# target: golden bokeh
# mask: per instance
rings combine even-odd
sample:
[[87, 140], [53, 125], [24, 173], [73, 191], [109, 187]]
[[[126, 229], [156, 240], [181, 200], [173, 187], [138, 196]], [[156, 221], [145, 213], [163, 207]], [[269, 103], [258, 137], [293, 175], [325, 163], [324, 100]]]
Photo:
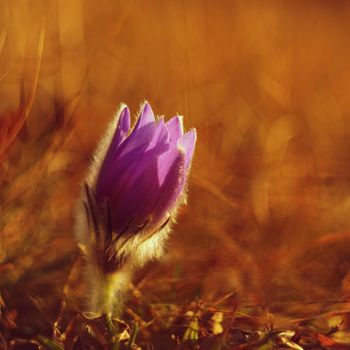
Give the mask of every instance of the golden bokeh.
[[246, 302], [344, 298], [350, 293], [350, 68], [350, 3], [346, 1], [195, 1], [115, 1], [5, 0], [0, 3], [0, 246], [0, 284], [10, 291], [14, 285], [44, 299], [48, 292], [42, 285], [43, 281], [57, 294], [64, 283], [77, 250], [73, 237], [74, 207], [93, 149], [121, 101], [127, 103], [135, 116], [141, 102], [147, 98], [156, 113], [169, 118], [177, 113], [184, 115], [186, 128], [197, 128], [198, 140], [189, 187], [189, 201], [179, 218], [163, 260], [144, 268], [137, 279], [145, 281], [147, 293], [162, 293], [157, 280], [178, 275], [179, 299], [197, 296], [209, 300], [236, 290]]

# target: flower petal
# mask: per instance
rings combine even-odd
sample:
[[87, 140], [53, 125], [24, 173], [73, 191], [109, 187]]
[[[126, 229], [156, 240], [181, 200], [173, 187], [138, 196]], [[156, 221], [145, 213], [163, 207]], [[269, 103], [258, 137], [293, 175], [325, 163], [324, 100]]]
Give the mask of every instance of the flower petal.
[[126, 138], [130, 128], [130, 111], [126, 105], [120, 112], [116, 129], [112, 138], [106, 154], [102, 164], [100, 170], [99, 174], [103, 173], [108, 172], [108, 168], [110, 167], [119, 146]]
[[188, 169], [191, 163], [195, 147], [197, 135], [196, 137], [196, 130], [192, 129], [181, 137], [178, 142], [179, 147], [183, 147], [185, 151], [185, 168]]
[[138, 186], [137, 182], [139, 178], [142, 174], [147, 173], [147, 170], [151, 165], [162, 153], [166, 152], [169, 146], [163, 143], [159, 143], [153, 149], [143, 150], [137, 149], [131, 152], [130, 152], [118, 161], [120, 165], [115, 173], [112, 181], [113, 183], [113, 196], [118, 197], [121, 192], [126, 192], [130, 190], [134, 186]]
[[157, 160], [157, 175], [158, 181], [160, 186], [164, 186], [163, 185], [167, 176], [170, 171], [173, 164], [179, 156], [181, 152], [181, 150], [175, 146], [168, 149], [169, 150], [165, 152], [161, 154], [160, 154]]
[[106, 156], [107, 159], [108, 155], [109, 154], [113, 154], [122, 141], [126, 138], [130, 128], [130, 112], [127, 106], [125, 106], [120, 112], [116, 129], [108, 149], [108, 153]]
[[182, 116], [175, 116], [169, 120], [165, 125], [168, 131], [171, 143], [175, 143], [175, 145], [177, 141], [183, 134], [183, 123]]
[[150, 105], [148, 102], [145, 102], [141, 108], [140, 114], [136, 123], [134, 130], [136, 130], [148, 124], [149, 123], [156, 121], [155, 120], [154, 114]]
[[[150, 213], [150, 205], [154, 196], [159, 195], [159, 184], [157, 174], [157, 159], [162, 149], [155, 147], [133, 160], [122, 172], [118, 174], [118, 179], [113, 183], [113, 187], [109, 196], [113, 210], [113, 228], [118, 233], [125, 231], [125, 229], [128, 225], [127, 231], [130, 232], [136, 231], [137, 227], [143, 224], [147, 219], [147, 217]], [[127, 158], [134, 152], [130, 152], [126, 158]], [[125, 159], [126, 162], [131, 159]]]
[[120, 148], [120, 152], [118, 156], [122, 156], [126, 154], [136, 148], [143, 146], [147, 149], [154, 147], [157, 143], [161, 142], [163, 143], [168, 142], [169, 136], [163, 120], [161, 119], [156, 122], [150, 123], [139, 129], [133, 131], [130, 136], [126, 139], [124, 143]]
[[[137, 167], [128, 168], [126, 172], [128, 176], [124, 177], [127, 181], [122, 184], [120, 183], [119, 191], [115, 188], [111, 197], [111, 206], [113, 209], [113, 229], [118, 233], [137, 233], [138, 228], [146, 224], [150, 227], [158, 227], [162, 224], [161, 220], [166, 216], [167, 212], [171, 210], [182, 191], [185, 183], [184, 166], [185, 155], [178, 149], [174, 147], [166, 152], [159, 155], [159, 150], [153, 149], [143, 156]], [[134, 172], [142, 167], [142, 171]]]
[[128, 153], [125, 157], [119, 160], [115, 157], [113, 162], [109, 162], [108, 165], [102, 168], [97, 179], [96, 188], [96, 195], [98, 199], [102, 201], [105, 199], [110, 197], [112, 190], [118, 187], [122, 183], [122, 179], [120, 178], [125, 171], [126, 168], [130, 167], [131, 170], [136, 167], [139, 160], [144, 154], [144, 150], [140, 147]]
[[[144, 189], [143, 194], [148, 196], [142, 197], [137, 202], [137, 206], [134, 211], [136, 213], [139, 220], [139, 226], [147, 222], [147, 226], [144, 230], [153, 232], [163, 224], [164, 220], [170, 213], [174, 207], [184, 188], [186, 177], [184, 167], [185, 156], [183, 152], [176, 147], [172, 147], [168, 151], [157, 157], [156, 164], [156, 168], [154, 168], [154, 164], [152, 164], [152, 171], [143, 172], [143, 178], [147, 179], [148, 187]], [[154, 172], [156, 169], [156, 175]]]
[[[162, 225], [164, 221], [171, 213], [176, 207], [176, 203], [179, 199], [183, 193], [186, 181], [185, 154], [177, 148], [175, 152], [171, 150], [168, 153], [174, 152], [171, 157], [173, 160], [171, 166], [168, 168], [166, 177], [163, 182], [161, 186], [159, 192], [162, 194], [155, 200], [155, 205], [152, 209], [153, 220], [150, 226], [153, 226], [152, 231], [157, 230]], [[170, 158], [169, 153], [166, 157]], [[159, 174], [160, 169], [158, 169]]]
[[119, 147], [108, 161], [108, 166], [103, 166], [98, 176], [96, 188], [96, 194], [100, 199], [108, 197], [112, 188], [120, 188], [120, 184], [124, 184], [124, 177], [132, 171], [137, 173], [144, 168], [140, 162], [148, 151], [154, 149], [155, 154], [159, 155], [164, 152], [169, 148], [168, 141], [168, 133], [162, 120], [158, 121], [160, 122], [151, 123], [140, 129], [133, 132]]
[[116, 130], [114, 138], [115, 138], [118, 145], [126, 138], [130, 128], [130, 112], [127, 106], [125, 106], [120, 113]]

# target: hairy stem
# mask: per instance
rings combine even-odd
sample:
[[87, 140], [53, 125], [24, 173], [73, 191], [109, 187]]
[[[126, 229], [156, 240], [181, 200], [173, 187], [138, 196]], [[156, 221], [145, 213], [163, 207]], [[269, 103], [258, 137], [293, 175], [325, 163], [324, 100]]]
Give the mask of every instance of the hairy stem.
[[117, 271], [113, 273], [107, 274], [102, 273], [99, 269], [95, 268], [88, 272], [87, 279], [90, 284], [90, 292], [88, 296], [90, 300], [88, 302], [90, 311], [100, 314], [118, 315], [121, 311], [127, 287], [131, 277], [131, 273], [129, 270], [123, 269]]

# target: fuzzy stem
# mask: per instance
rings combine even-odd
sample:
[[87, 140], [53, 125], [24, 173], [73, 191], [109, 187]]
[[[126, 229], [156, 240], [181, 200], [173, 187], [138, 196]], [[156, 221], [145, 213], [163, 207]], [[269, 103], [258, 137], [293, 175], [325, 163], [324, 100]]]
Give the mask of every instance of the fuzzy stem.
[[87, 279], [90, 283], [89, 306], [90, 311], [100, 314], [118, 315], [121, 311], [122, 306], [126, 289], [131, 276], [131, 272], [125, 269], [119, 270], [111, 274], [103, 274], [99, 269], [93, 269], [88, 272]]
[[102, 291], [102, 301], [101, 299], [102, 304], [101, 307], [102, 307], [101, 311], [106, 314], [108, 315], [112, 314], [114, 309], [114, 305], [117, 304], [119, 300], [115, 300], [120, 296], [115, 295], [120, 293], [120, 287], [118, 284], [118, 276], [108, 275], [105, 278], [104, 285]]

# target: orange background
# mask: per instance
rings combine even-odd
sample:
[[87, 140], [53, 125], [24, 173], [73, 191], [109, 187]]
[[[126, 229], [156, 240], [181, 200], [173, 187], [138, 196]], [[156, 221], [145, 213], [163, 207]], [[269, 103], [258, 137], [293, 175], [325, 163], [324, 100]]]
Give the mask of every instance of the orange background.
[[1, 285], [18, 285], [43, 294], [41, 280], [49, 277], [50, 289], [57, 291], [62, 287], [76, 250], [73, 235], [73, 210], [91, 153], [120, 102], [127, 103], [135, 115], [142, 100], [149, 100], [156, 114], [170, 117], [177, 113], [184, 115], [186, 128], [195, 127], [198, 132], [198, 141], [189, 187], [189, 203], [180, 216], [169, 243], [166, 258], [145, 268], [137, 279], [149, 281], [145, 289], [151, 293], [160, 293], [159, 278], [178, 279], [179, 290], [208, 299], [236, 290], [246, 301], [266, 301], [345, 297], [349, 291], [350, 229], [350, 2], [346, 1], [146, 1], [6, 1], [0, 3], [0, 253]]

